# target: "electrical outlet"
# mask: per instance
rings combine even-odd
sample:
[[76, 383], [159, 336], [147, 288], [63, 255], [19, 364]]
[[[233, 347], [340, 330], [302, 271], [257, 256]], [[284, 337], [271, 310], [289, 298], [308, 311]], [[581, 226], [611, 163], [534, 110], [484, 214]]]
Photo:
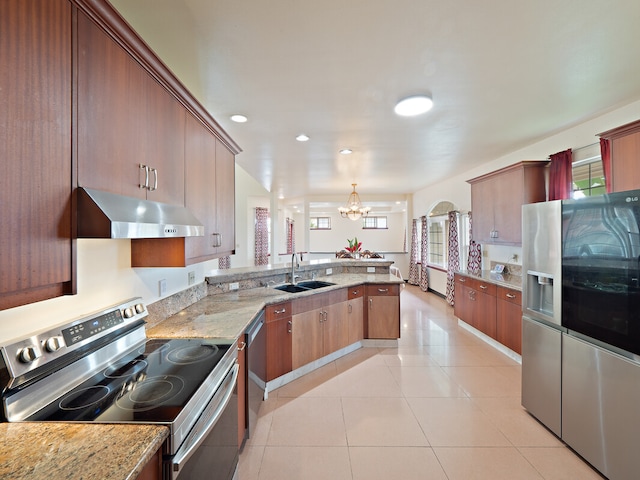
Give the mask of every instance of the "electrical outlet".
[[239, 284], [238, 282], [234, 282], [229, 284], [229, 290], [238, 290], [239, 288]]
[[375, 267], [367, 267], [367, 273], [375, 273]]
[[194, 271], [190, 271], [189, 273], [188, 271], [188, 285], [193, 285], [195, 282], [195, 273]]
[[513, 254], [511, 258], [511, 260], [515, 261], [513, 262], [518, 262], [518, 254]]
[[332, 268], [327, 268], [326, 271], [326, 275], [331, 275], [332, 273]]
[[166, 295], [167, 290], [167, 286], [166, 279], [162, 279], [158, 281], [159, 296], [163, 296]]

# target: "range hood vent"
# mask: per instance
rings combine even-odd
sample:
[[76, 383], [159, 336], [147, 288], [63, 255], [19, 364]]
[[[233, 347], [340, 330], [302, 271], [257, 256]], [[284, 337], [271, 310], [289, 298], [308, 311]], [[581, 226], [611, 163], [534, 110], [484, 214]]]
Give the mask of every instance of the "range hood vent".
[[116, 239], [165, 238], [199, 236], [204, 236], [204, 228], [201, 222], [185, 207], [129, 197], [92, 189], [80, 187], [77, 191], [77, 238], [111, 238]]

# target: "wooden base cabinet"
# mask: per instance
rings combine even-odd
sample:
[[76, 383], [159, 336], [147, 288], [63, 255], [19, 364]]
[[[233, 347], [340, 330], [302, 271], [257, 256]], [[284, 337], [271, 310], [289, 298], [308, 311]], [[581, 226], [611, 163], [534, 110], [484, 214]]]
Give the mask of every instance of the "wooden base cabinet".
[[347, 288], [325, 293], [317, 293], [312, 296], [300, 298], [293, 301], [292, 334], [292, 365], [294, 370], [342, 348], [348, 345], [348, 315]]
[[267, 366], [266, 371], [267, 381], [270, 381], [292, 371], [292, 306], [291, 302], [284, 302], [278, 304], [270, 305], [265, 308], [266, 314], [266, 320], [265, 320], [267, 344], [266, 349]]
[[399, 285], [395, 284], [372, 284], [366, 286], [367, 314], [367, 327], [366, 338], [373, 339], [395, 339], [400, 338], [400, 310]]
[[355, 343], [364, 339], [364, 293], [365, 289], [364, 285], [356, 287], [352, 287], [348, 289], [348, 303], [347, 308], [348, 322], [348, 345]]
[[500, 286], [498, 285], [496, 295], [496, 340], [509, 348], [515, 352], [521, 355], [522, 347], [522, 305], [521, 292], [519, 291]]
[[516, 290], [486, 282], [481, 279], [455, 274], [455, 296], [454, 313], [456, 317], [517, 353], [521, 354], [522, 319], [521, 292]]

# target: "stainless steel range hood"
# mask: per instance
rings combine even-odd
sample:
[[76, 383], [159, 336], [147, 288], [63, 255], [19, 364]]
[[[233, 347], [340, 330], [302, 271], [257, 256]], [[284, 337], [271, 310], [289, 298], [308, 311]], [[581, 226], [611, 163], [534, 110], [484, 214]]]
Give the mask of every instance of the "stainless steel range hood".
[[80, 187], [77, 191], [77, 238], [158, 238], [200, 236], [204, 236], [204, 228], [201, 222], [185, 207], [129, 197], [92, 189]]

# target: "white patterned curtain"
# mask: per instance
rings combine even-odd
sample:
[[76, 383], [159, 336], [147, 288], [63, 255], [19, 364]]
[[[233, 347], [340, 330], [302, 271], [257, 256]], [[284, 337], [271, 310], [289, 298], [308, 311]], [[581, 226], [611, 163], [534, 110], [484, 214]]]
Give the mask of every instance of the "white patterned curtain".
[[291, 254], [295, 252], [295, 237], [294, 220], [290, 218], [286, 218], [287, 232], [287, 254]]
[[230, 256], [223, 256], [225, 257], [220, 257], [218, 260], [218, 268], [221, 269], [229, 269], [230, 267]]
[[268, 208], [256, 207], [255, 232], [255, 258], [254, 262], [256, 266], [268, 264], [268, 248], [269, 242], [268, 235], [269, 237], [268, 226], [269, 213]]
[[417, 261], [418, 249], [418, 240], [417, 223], [417, 219], [413, 219], [412, 224], [411, 250], [410, 255], [410, 267], [409, 272], [408, 283], [412, 285], [419, 285], [419, 270]]
[[427, 217], [422, 215], [421, 220], [422, 224], [421, 253], [421, 267], [420, 282], [419, 282], [421, 290], [426, 292], [429, 286], [428, 273], [427, 267], [428, 259], [428, 249], [429, 245], [428, 226]]
[[455, 289], [454, 274], [459, 271], [460, 266], [458, 218], [458, 212], [453, 211], [448, 213], [449, 221], [448, 248], [447, 288], [446, 289], [446, 299], [449, 305], [454, 305], [454, 297]]
[[467, 261], [467, 272], [473, 274], [478, 275], [481, 271], [481, 245], [477, 243], [473, 240], [472, 218], [472, 214], [473, 213], [469, 212], [469, 237], [470, 241], [469, 246], [469, 253]]

